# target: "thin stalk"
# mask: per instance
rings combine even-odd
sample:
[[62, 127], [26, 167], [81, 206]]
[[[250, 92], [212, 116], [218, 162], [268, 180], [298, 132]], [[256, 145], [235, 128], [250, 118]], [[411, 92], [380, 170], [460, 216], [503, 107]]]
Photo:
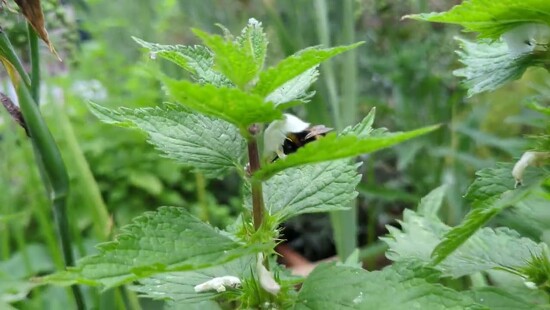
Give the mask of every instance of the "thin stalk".
[[[329, 98], [328, 99], [332, 114], [333, 123], [336, 129], [339, 130], [343, 129], [342, 119], [340, 115], [339, 98], [338, 94], [334, 68], [331, 61], [327, 61], [321, 68], [322, 73], [322, 77], [326, 86]], [[320, 43], [325, 46], [331, 46], [330, 37], [330, 29], [328, 19], [327, 0], [315, 0], [314, 4], [316, 16], [316, 26]]]
[[197, 172], [195, 175], [197, 198], [197, 200], [200, 206], [201, 212], [201, 220], [208, 222], [209, 220], [209, 214], [208, 203], [206, 195], [206, 181], [204, 176], [202, 173]]
[[48, 107], [52, 109], [60, 129], [61, 138], [65, 143], [64, 148], [67, 152], [67, 163], [74, 173], [74, 175], [78, 176], [79, 182], [84, 190], [84, 197], [91, 207], [90, 212], [95, 223], [94, 230], [96, 237], [100, 240], [107, 240], [111, 232], [111, 219], [107, 207], [104, 202], [98, 185], [82, 151], [72, 125], [63, 108], [64, 103], [62, 94], [56, 98], [52, 98], [52, 103]]
[[[342, 70], [341, 89], [342, 97], [338, 104], [339, 114], [335, 115], [341, 118], [337, 124], [338, 130], [342, 130], [343, 126], [352, 125], [355, 121], [357, 113], [357, 67], [356, 54], [353, 50], [343, 55], [344, 61]], [[357, 246], [357, 220], [356, 199], [350, 202], [350, 209], [345, 211], [338, 211], [331, 213], [331, 221], [333, 225], [334, 234], [338, 256], [342, 260], [346, 259], [354, 250]], [[353, 0], [342, 0], [343, 8], [343, 28], [342, 37], [345, 45], [354, 42], [354, 21]]]
[[38, 37], [35, 31], [32, 27], [30, 23], [27, 23], [27, 27], [29, 43], [30, 50], [31, 68], [31, 73], [30, 80], [31, 78], [30, 90], [31, 94], [34, 99], [36, 104], [40, 106], [40, 80], [41, 82], [40, 73], [40, 56], [38, 42]]
[[[262, 182], [257, 180], [251, 179], [252, 204], [253, 210], [253, 222], [255, 230], [258, 230], [261, 226], [263, 219], [264, 213], [264, 204], [263, 197]], [[251, 135], [248, 140], [248, 148], [249, 164], [250, 174], [252, 175], [261, 168], [261, 166], [258, 148], [256, 136], [259, 130], [258, 124], [253, 124], [255, 125], [250, 126], [249, 131]]]
[[[345, 126], [354, 123], [357, 112], [357, 79], [356, 81], [357, 69], [356, 54], [352, 52], [347, 53], [343, 67], [341, 71], [344, 72], [342, 79], [341, 92], [344, 98], [339, 98], [334, 67], [329, 61], [323, 65], [323, 77], [327, 88], [331, 110], [335, 126], [338, 131], [342, 130]], [[344, 211], [336, 211], [331, 213], [331, 220], [336, 248], [339, 258], [342, 260], [346, 259], [354, 250], [357, 246], [357, 225], [356, 202], [355, 200], [350, 203], [350, 210]], [[317, 25], [317, 30], [321, 44], [330, 46], [330, 29], [328, 21], [328, 2], [325, 0], [315, 0], [314, 4], [315, 6]], [[354, 25], [353, 0], [343, 0], [343, 30], [342, 37], [346, 44], [354, 41]]]
[[2, 29], [0, 27], [0, 55], [7, 60], [12, 67], [8, 67], [8, 65], [4, 63], [9, 74], [12, 76], [12, 72], [9, 71], [14, 68], [19, 75], [19, 76], [28, 87], [31, 83], [29, 77], [18, 57], [9, 39]]
[[[32, 142], [36, 156], [36, 160], [41, 171], [44, 186], [48, 189], [50, 198], [52, 202], [54, 217], [56, 221], [66, 266], [74, 266], [74, 258], [71, 249], [71, 244], [65, 207], [69, 186], [69, 181], [66, 169], [57, 146], [29, 90], [27, 81], [30, 81], [6, 34], [0, 30], [0, 51], [1, 55], [4, 59], [3, 63], [9, 70], [14, 67], [19, 73], [19, 80], [12, 71], [11, 77], [17, 92], [20, 108]], [[78, 309], [85, 309], [84, 301], [80, 290], [78, 286], [73, 286], [72, 290]], [[26, 83], [19, 83], [21, 79]]]

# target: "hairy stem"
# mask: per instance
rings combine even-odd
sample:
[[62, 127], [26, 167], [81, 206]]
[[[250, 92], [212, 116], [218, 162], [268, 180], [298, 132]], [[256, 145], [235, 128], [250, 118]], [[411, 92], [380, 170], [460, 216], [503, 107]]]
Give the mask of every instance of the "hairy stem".
[[[251, 179], [252, 202], [253, 210], [253, 221], [255, 230], [258, 230], [262, 223], [263, 218], [264, 206], [262, 185], [262, 181]], [[254, 123], [249, 129], [251, 136], [248, 140], [248, 149], [249, 163], [250, 175], [252, 175], [261, 167], [258, 148], [256, 136], [259, 130], [258, 125]]]

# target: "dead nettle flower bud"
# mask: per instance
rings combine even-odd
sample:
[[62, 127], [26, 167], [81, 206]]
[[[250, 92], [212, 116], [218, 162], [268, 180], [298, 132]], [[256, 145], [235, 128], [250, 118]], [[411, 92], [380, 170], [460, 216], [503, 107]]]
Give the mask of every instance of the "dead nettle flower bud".
[[273, 295], [277, 295], [280, 290], [280, 286], [275, 280], [272, 273], [266, 269], [266, 268], [263, 264], [263, 254], [259, 253], [257, 257], [257, 261], [256, 272], [257, 272], [261, 287], [266, 291]]
[[543, 24], [531, 23], [527, 23], [516, 27], [501, 35], [501, 37], [508, 46], [510, 52], [514, 58], [523, 54], [532, 52], [539, 48], [545, 50], [550, 42], [550, 26]]
[[520, 159], [515, 165], [512, 171], [512, 174], [516, 182], [515, 187], [522, 185], [524, 172], [527, 167], [532, 165], [536, 165], [546, 160], [550, 159], [550, 152], [543, 152], [529, 151], [524, 153]]
[[223, 276], [221, 277], [217, 277], [197, 285], [194, 288], [195, 292], [199, 293], [203, 292], [212, 291], [214, 290], [220, 293], [225, 292], [227, 287], [235, 289], [240, 287], [241, 283], [240, 279], [234, 276]]
[[297, 133], [306, 130], [310, 124], [303, 121], [297, 117], [291, 114], [284, 114], [282, 120], [276, 120], [269, 124], [264, 133], [264, 156], [270, 156], [276, 153], [278, 157], [282, 159], [286, 157], [283, 151], [283, 145], [288, 133]]

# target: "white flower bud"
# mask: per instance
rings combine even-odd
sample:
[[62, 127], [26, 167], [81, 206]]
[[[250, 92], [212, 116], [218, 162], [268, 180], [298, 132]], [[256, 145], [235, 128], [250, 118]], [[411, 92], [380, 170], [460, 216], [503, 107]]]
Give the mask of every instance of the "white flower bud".
[[521, 185], [523, 180], [523, 175], [525, 170], [528, 166], [537, 164], [537, 163], [550, 158], [550, 152], [541, 152], [529, 151], [524, 153], [520, 159], [515, 165], [512, 171], [513, 176], [516, 181], [516, 187]]
[[272, 273], [266, 269], [262, 262], [263, 262], [263, 253], [259, 253], [257, 259], [257, 264], [256, 269], [260, 283], [261, 287], [266, 291], [273, 295], [277, 295], [280, 290], [280, 285], [275, 281]]
[[536, 284], [536, 283], [529, 281], [525, 281], [524, 284], [527, 288], [534, 290], [538, 289], [538, 288]]
[[501, 38], [505, 41], [508, 46], [510, 53], [515, 57], [519, 56], [523, 54], [532, 52], [536, 49], [537, 45], [546, 45], [550, 40], [550, 27], [544, 24], [528, 23], [514, 28], [503, 34], [502, 34]]
[[233, 288], [237, 288], [241, 286], [241, 282], [239, 278], [232, 276], [224, 276], [220, 277], [217, 277], [195, 286], [194, 289], [197, 293], [210, 291], [214, 290], [220, 293], [226, 291], [226, 287]]
[[293, 115], [289, 114], [284, 114], [282, 120], [277, 120], [272, 122], [266, 129], [264, 133], [264, 156], [270, 156], [274, 153], [276, 153], [280, 159], [287, 156], [283, 153], [282, 147], [288, 133], [296, 133], [301, 132], [307, 129], [310, 124], [303, 121], [297, 117]]

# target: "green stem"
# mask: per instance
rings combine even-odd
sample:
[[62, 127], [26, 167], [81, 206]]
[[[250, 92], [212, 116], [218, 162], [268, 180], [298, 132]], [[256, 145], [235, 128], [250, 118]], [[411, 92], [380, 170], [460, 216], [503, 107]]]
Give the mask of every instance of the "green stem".
[[196, 174], [195, 172], [195, 177], [197, 189], [197, 199], [201, 209], [201, 220], [208, 222], [209, 220], [209, 215], [208, 204], [206, 194], [206, 181], [204, 175], [201, 173], [197, 172]]
[[[357, 71], [356, 54], [352, 52], [346, 55], [344, 66], [341, 71], [344, 72], [342, 80], [341, 91], [344, 97], [340, 99], [338, 95], [334, 68], [330, 62], [325, 63], [322, 69], [329, 96], [329, 101], [332, 112], [335, 127], [338, 131], [342, 130], [344, 126], [354, 123], [357, 112], [357, 102], [356, 104], [357, 83], [356, 79]], [[354, 250], [357, 246], [357, 226], [356, 201], [350, 202], [350, 209], [346, 211], [336, 211], [331, 213], [331, 220], [336, 248], [339, 258], [342, 260], [346, 259]], [[330, 46], [330, 29], [328, 21], [328, 6], [326, 0], [316, 0], [314, 2], [317, 15], [317, 29], [320, 41], [322, 45]], [[346, 43], [351, 43], [354, 39], [354, 23], [353, 0], [343, 0], [343, 25], [344, 27], [342, 36]], [[346, 103], [345, 107], [342, 103]]]
[[78, 177], [78, 182], [83, 190], [83, 199], [86, 199], [91, 207], [90, 212], [95, 223], [94, 228], [95, 234], [99, 240], [107, 240], [111, 231], [111, 219], [107, 207], [104, 202], [100, 190], [82, 151], [72, 125], [63, 108], [63, 97], [50, 99], [53, 101], [48, 107], [52, 109], [60, 129], [60, 139], [65, 142], [66, 157], [68, 166], [74, 171], [74, 175]]
[[[261, 226], [263, 220], [264, 206], [262, 184], [262, 182], [251, 178], [251, 183], [253, 214], [253, 221], [255, 230], [258, 230]], [[251, 136], [248, 140], [248, 149], [249, 161], [250, 175], [253, 175], [255, 171], [259, 170], [261, 166], [260, 161], [258, 148], [256, 136], [259, 130], [258, 126], [255, 124], [249, 127], [249, 131]]]
[[40, 80], [41, 82], [40, 73], [40, 56], [38, 42], [38, 37], [36, 33], [32, 27], [30, 23], [27, 23], [27, 27], [29, 43], [30, 50], [31, 68], [31, 79], [30, 90], [31, 94], [37, 105], [40, 105]]
[[[339, 130], [343, 129], [342, 119], [340, 115], [339, 98], [337, 90], [337, 85], [333, 66], [330, 60], [321, 66], [322, 76], [326, 86], [329, 98], [328, 101], [332, 113], [334, 126]], [[315, 8], [318, 34], [320, 43], [325, 46], [330, 46], [330, 29], [328, 19], [327, 0], [315, 0], [314, 4]]]
[[[8, 61], [13, 67], [17, 72], [19, 76], [28, 87], [31, 83], [29, 77], [22, 64], [19, 60], [12, 45], [4, 31], [0, 27], [0, 55]], [[11, 68], [5, 68], [8, 70]]]
[[[19, 105], [35, 152], [36, 160], [40, 169], [44, 185], [49, 192], [53, 207], [53, 211], [61, 241], [62, 251], [64, 255], [66, 266], [74, 266], [74, 260], [71, 249], [71, 245], [66, 214], [66, 199], [69, 188], [69, 181], [66, 169], [57, 146], [41, 114], [39, 109], [30, 92], [28, 86], [30, 81], [6, 34], [0, 30], [0, 50], [1, 56], [5, 59], [4, 64], [9, 68], [8, 63], [15, 67], [18, 72], [20, 77], [25, 83], [20, 83], [18, 79], [13, 75], [11, 76], [16, 90], [19, 101]], [[78, 309], [85, 309], [82, 294], [78, 286], [73, 286], [72, 290]]]

